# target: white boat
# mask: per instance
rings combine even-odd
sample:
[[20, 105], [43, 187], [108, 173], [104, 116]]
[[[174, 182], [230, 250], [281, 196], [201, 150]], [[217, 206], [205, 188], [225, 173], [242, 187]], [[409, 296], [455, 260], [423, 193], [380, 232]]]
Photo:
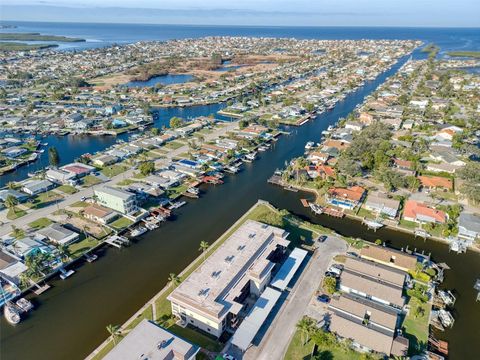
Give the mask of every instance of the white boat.
[[5, 318], [9, 323], [14, 325], [20, 323], [21, 319], [20, 315], [16, 307], [11, 302], [7, 302], [4, 306], [4, 316]]
[[245, 158], [252, 161], [255, 160], [257, 153], [255, 152], [251, 152], [253, 153], [249, 153], [245, 155]]
[[85, 257], [87, 262], [91, 263], [98, 259], [98, 256], [95, 254], [84, 254]]
[[454, 319], [450, 312], [447, 311], [443, 309], [442, 309], [438, 311], [438, 317], [444, 327], [449, 327], [453, 326], [454, 320]]
[[60, 273], [60, 278], [63, 280], [67, 279], [69, 277], [75, 273], [75, 271], [74, 270], [70, 270], [66, 271], [66, 270], [62, 268], [61, 270], [60, 268], [61, 275]]
[[233, 173], [234, 173], [234, 174], [239, 172], [239, 168], [234, 166], [228, 166], [227, 168], [226, 166], [226, 171]]
[[172, 203], [171, 204], [170, 209], [175, 209], [179, 208], [187, 203], [185, 202], [187, 201], [180, 201]]
[[187, 193], [188, 192], [192, 194], [198, 195], [199, 193], [199, 189], [195, 187], [191, 187], [187, 189]]
[[331, 131], [335, 128], [331, 125], [329, 125], [327, 129], [329, 131]]
[[308, 150], [315, 146], [315, 143], [312, 141], [310, 141], [306, 143], [305, 148], [307, 150]]
[[147, 229], [152, 230], [153, 230], [159, 227], [156, 223], [150, 222], [146, 222], [145, 225]]
[[258, 150], [261, 151], [267, 151], [268, 149], [269, 148], [265, 146], [262, 146], [258, 147]]
[[148, 229], [142, 226], [139, 226], [131, 231], [130, 234], [131, 237], [137, 237], [147, 232], [148, 230]]
[[448, 290], [438, 290], [438, 295], [444, 303], [445, 305], [450, 306], [454, 304], [456, 300], [455, 296]]
[[21, 311], [26, 312], [27, 312], [33, 309], [33, 304], [28, 300], [24, 298], [21, 298], [17, 300], [15, 304]]
[[329, 131], [325, 130], [320, 133], [323, 135], [328, 135], [331, 133]]
[[323, 213], [323, 209], [320, 205], [312, 203], [309, 204], [309, 205], [311, 209], [315, 214], [320, 215]]

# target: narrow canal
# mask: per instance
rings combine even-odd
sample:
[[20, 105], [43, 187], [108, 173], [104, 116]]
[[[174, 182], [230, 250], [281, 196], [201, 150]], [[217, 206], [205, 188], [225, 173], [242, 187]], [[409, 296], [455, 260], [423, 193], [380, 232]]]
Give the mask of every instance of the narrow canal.
[[345, 116], [404, 62], [407, 58], [339, 103], [333, 111], [321, 115], [315, 120], [299, 128], [291, 128], [292, 135], [282, 137], [271, 150], [260, 154], [260, 159], [246, 166], [243, 171], [235, 176], [227, 176], [225, 185], [205, 187], [201, 199], [188, 201], [187, 205], [179, 210], [175, 219], [166, 223], [158, 230], [147, 234], [131, 247], [120, 250], [114, 249], [104, 249], [99, 260], [92, 264], [84, 264], [74, 276], [66, 281], [52, 281], [53, 288], [34, 300], [37, 309], [20, 325], [13, 327], [1, 319], [1, 359], [82, 359], [108, 336], [105, 327], [109, 324], [121, 324], [165, 285], [169, 272], [179, 273], [197, 256], [200, 241], [213, 242], [237, 219], [259, 199], [267, 200], [277, 207], [287, 209], [301, 216], [336, 230], [340, 234], [372, 240], [379, 238], [390, 243], [394, 246], [427, 249], [432, 252], [434, 260], [447, 263], [452, 269], [447, 272], [445, 286], [454, 289], [458, 297], [455, 316], [456, 322], [454, 328], [445, 334], [451, 345], [451, 359], [471, 358], [476, 350], [480, 317], [479, 304], [475, 304], [473, 287], [474, 279], [480, 276], [479, 255], [472, 252], [461, 255], [450, 254], [446, 246], [430, 241], [415, 241], [411, 236], [387, 230], [371, 232], [356, 222], [325, 217], [314, 217], [301, 206], [299, 199], [308, 195], [285, 191], [266, 182], [276, 168], [282, 168], [286, 160], [302, 154], [307, 140], [319, 141], [321, 131], [337, 121], [339, 117]]

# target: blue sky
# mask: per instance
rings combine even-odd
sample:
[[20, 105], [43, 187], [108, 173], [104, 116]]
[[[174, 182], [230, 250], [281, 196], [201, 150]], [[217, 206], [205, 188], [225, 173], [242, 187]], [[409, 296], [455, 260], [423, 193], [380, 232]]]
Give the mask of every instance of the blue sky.
[[281, 25], [304, 26], [393, 26], [480, 27], [480, 0], [458, 0], [454, 1], [438, 0], [257, 0], [141, 0], [2, 0], [1, 12], [3, 20], [50, 21], [100, 22], [178, 24], [231, 25]]

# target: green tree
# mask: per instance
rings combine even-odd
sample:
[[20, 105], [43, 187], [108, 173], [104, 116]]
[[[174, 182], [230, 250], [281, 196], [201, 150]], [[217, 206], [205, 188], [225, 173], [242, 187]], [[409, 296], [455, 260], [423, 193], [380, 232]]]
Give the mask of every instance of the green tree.
[[182, 118], [178, 117], [172, 117], [170, 120], [170, 127], [173, 129], [180, 127], [184, 124], [184, 120]]
[[148, 161], [141, 163], [139, 166], [140, 173], [144, 176], [146, 176], [154, 172], [155, 170], [155, 166], [153, 162], [151, 161]]
[[106, 328], [108, 333], [109, 333], [110, 337], [114, 344], [115, 346], [121, 338], [122, 337], [122, 333], [120, 329], [120, 326], [116, 325], [109, 324]]
[[160, 129], [155, 127], [152, 127], [150, 131], [153, 136], [158, 136], [160, 133]]
[[203, 260], [205, 261], [206, 253], [209, 247], [210, 246], [208, 242], [205, 241], [201, 241], [200, 244], [199, 251], [201, 251], [203, 256]]
[[305, 345], [309, 340], [310, 334], [312, 333], [312, 329], [314, 326], [314, 320], [306, 316], [305, 316], [297, 323], [296, 327], [301, 333], [302, 340], [302, 344]]
[[55, 147], [50, 147], [48, 151], [48, 154], [49, 162], [51, 166], [56, 167], [59, 165], [60, 161], [59, 153]]
[[172, 284], [173, 288], [175, 288], [180, 284], [181, 280], [179, 276], [174, 273], [170, 273], [168, 279], [171, 284]]
[[5, 205], [8, 209], [13, 211], [14, 214], [16, 214], [16, 205], [18, 204], [18, 200], [12, 195], [8, 195], [6, 199], [5, 200]]

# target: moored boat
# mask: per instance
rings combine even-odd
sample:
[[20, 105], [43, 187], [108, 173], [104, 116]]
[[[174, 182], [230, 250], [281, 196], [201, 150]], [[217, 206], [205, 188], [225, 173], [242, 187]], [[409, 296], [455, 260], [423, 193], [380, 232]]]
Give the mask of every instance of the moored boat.
[[19, 323], [20, 323], [21, 319], [20, 315], [15, 305], [10, 302], [7, 302], [4, 306], [4, 316], [5, 318], [10, 324], [15, 325]]

